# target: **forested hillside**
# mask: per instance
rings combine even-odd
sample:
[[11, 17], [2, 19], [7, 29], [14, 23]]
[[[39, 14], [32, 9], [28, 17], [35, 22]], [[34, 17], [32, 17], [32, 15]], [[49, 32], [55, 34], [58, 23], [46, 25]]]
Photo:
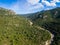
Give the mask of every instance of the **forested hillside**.
[[[54, 40], [51, 45], [60, 45], [60, 8], [59, 7], [51, 10], [49, 10], [38, 12], [34, 15], [30, 15], [26, 18], [29, 18], [31, 20], [33, 20], [31, 21], [35, 24], [33, 25], [36, 25], [40, 26], [46, 29], [52, 33], [53, 35], [54, 33]], [[33, 18], [31, 18], [31, 17], [32, 17]]]
[[[51, 38], [51, 36], [50, 32], [46, 31], [45, 29], [43, 30], [44, 29], [39, 29], [35, 26], [30, 25], [30, 23], [28, 19], [14, 13], [9, 11], [9, 10], [2, 8], [0, 8], [0, 45], [46, 45], [46, 41], [48, 41], [48, 45]], [[11, 13], [8, 13], [9, 12]], [[12, 13], [13, 13], [13, 14], [12, 15]]]

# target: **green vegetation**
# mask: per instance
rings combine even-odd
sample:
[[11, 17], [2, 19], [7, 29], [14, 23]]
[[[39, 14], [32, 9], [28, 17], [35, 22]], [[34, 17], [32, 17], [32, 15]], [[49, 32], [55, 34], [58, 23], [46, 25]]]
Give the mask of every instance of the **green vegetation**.
[[15, 15], [15, 12], [12, 10], [5, 9], [0, 7], [0, 15]]
[[46, 30], [47, 29], [55, 35], [54, 40], [51, 45], [60, 45], [60, 23], [56, 22], [51, 22], [43, 24], [43, 26]]
[[[14, 15], [10, 14], [11, 15], [5, 15], [5, 12], [3, 16], [3, 11], [1, 10], [0, 12], [2, 11], [2, 13], [0, 13], [0, 40], [0, 45], [45, 45], [45, 43], [46, 41], [51, 39], [51, 36], [49, 32], [45, 30], [39, 29], [34, 26], [30, 26], [29, 20], [23, 17], [18, 15]], [[7, 14], [8, 14], [8, 13], [7, 12]]]
[[32, 17], [34, 18], [32, 20], [35, 26], [36, 25], [40, 26], [46, 29], [52, 33], [53, 35], [54, 33], [54, 40], [51, 45], [60, 45], [60, 8], [55, 8], [55, 9], [44, 11], [43, 11], [39, 13], [40, 12], [36, 13], [33, 17], [31, 14], [31, 17], [30, 15], [28, 16], [30, 20], [31, 18]]

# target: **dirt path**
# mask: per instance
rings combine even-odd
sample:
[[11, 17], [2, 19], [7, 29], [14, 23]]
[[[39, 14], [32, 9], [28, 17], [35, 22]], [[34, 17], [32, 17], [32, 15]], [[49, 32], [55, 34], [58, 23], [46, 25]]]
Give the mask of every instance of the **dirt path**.
[[[54, 36], [50, 31], [46, 30], [46, 31], [50, 33], [51, 37], [51, 39], [46, 41], [45, 45], [50, 45], [52, 43]], [[39, 26], [34, 26], [38, 29], [45, 30], [45, 29]], [[33, 23], [33, 22], [29, 21], [29, 22], [32, 27]]]
[[[46, 31], [50, 33], [51, 37], [51, 39], [46, 41], [45, 45], [50, 45], [52, 43], [54, 36], [52, 33], [47, 30]], [[36, 26], [38, 29], [44, 30], [46, 29], [39, 27], [41, 26]]]

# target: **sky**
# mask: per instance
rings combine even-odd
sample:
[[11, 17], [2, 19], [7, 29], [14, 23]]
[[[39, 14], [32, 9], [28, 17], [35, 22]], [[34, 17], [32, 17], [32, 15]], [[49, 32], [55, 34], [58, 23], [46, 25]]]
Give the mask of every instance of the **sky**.
[[22, 14], [33, 13], [44, 10], [48, 10], [58, 7], [60, 7], [60, 0], [0, 0], [0, 7], [2, 7], [8, 9], [14, 10], [17, 14]]

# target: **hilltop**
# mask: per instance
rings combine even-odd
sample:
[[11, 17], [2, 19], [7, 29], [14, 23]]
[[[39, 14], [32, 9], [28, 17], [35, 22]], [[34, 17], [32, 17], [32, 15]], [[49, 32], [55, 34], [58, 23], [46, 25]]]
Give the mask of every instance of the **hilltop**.
[[0, 15], [15, 15], [16, 13], [12, 10], [7, 9], [0, 7]]

